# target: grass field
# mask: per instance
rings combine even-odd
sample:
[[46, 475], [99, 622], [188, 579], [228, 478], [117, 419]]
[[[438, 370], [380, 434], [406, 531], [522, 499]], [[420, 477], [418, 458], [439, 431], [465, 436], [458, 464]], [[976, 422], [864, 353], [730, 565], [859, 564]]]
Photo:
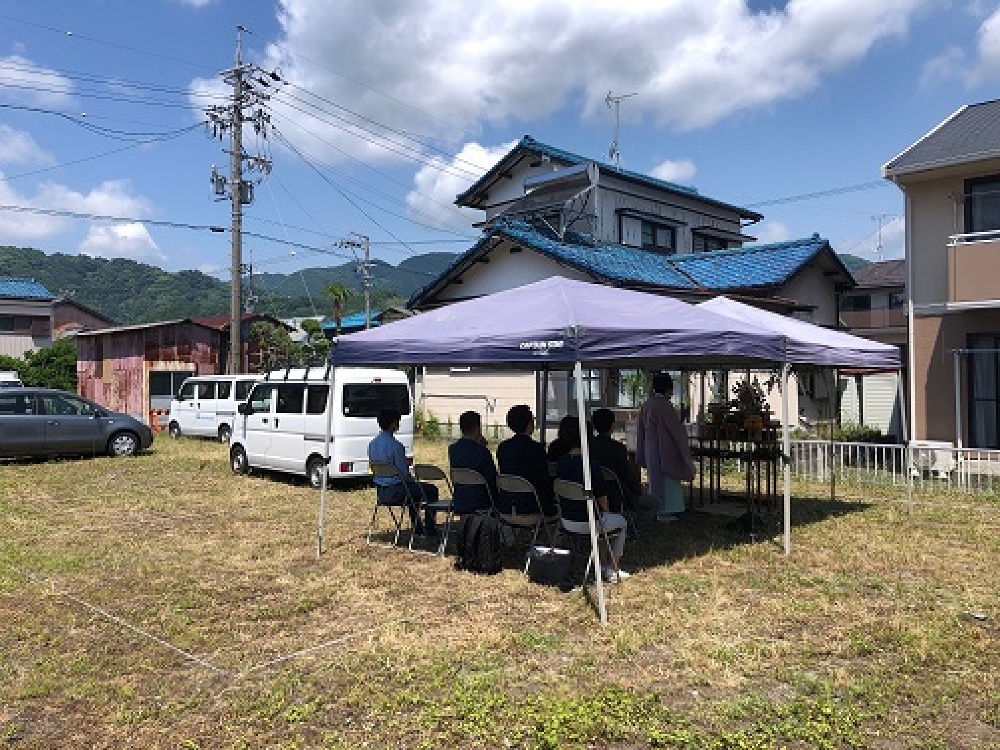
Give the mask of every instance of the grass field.
[[[601, 628], [585, 596], [532, 585], [517, 569], [517, 559], [497, 577], [478, 577], [452, 570], [450, 560], [365, 545], [364, 536], [373, 496], [367, 487], [338, 488], [331, 494], [326, 554], [316, 555], [317, 493], [286, 478], [230, 476], [224, 445], [160, 439], [153, 453], [130, 460], [101, 459], [0, 465], [0, 744], [20, 748], [353, 748], [360, 747], [691, 748], [1000, 748], [1000, 504], [989, 498], [925, 497], [911, 517], [893, 496], [847, 498], [840, 502], [795, 498], [792, 556], [786, 558], [771, 542], [749, 544], [744, 534], [726, 530], [724, 517], [690, 514], [679, 523], [648, 528], [625, 554], [633, 578], [608, 590], [610, 625]], [[418, 458], [441, 462], [443, 444], [418, 443]]]

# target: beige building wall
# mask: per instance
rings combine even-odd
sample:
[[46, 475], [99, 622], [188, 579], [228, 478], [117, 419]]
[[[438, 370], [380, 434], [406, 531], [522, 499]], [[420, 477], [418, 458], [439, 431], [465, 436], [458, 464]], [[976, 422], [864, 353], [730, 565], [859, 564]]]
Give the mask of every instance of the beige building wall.
[[443, 426], [450, 421], [454, 426], [453, 434], [458, 435], [457, 425], [460, 414], [465, 411], [477, 411], [483, 419], [484, 430], [491, 439], [497, 436], [506, 437], [509, 433], [505, 425], [506, 413], [513, 405], [526, 403], [535, 411], [536, 397], [535, 374], [531, 372], [508, 371], [486, 368], [428, 368], [422, 369], [417, 378], [415, 397], [417, 408], [423, 408], [425, 414], [433, 414]]

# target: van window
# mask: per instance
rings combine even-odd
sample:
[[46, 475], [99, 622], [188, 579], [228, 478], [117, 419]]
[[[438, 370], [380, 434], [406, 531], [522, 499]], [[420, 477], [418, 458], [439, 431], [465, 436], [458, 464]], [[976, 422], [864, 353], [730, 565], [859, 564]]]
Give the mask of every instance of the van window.
[[308, 385], [306, 408], [306, 414], [321, 414], [325, 413], [327, 404], [327, 398], [330, 386]]
[[279, 385], [277, 389], [277, 400], [276, 413], [293, 414], [302, 414], [303, 410], [305, 394], [305, 385]]
[[197, 397], [200, 399], [211, 399], [215, 398], [215, 382], [201, 382], [197, 384]]
[[181, 399], [189, 400], [194, 398], [196, 382], [188, 380], [182, 386], [178, 394]]
[[250, 403], [252, 407], [252, 411], [255, 413], [269, 412], [270, 411], [275, 389], [274, 385], [259, 385], [253, 389], [250, 395]]
[[252, 380], [240, 380], [236, 382], [236, 391], [235, 400], [240, 401], [245, 401], [256, 382]]
[[343, 395], [343, 415], [354, 417], [376, 417], [380, 409], [390, 407], [397, 408], [402, 416], [410, 413], [410, 403], [408, 387], [404, 384], [376, 383], [367, 384], [348, 384], [344, 386]]
[[232, 381], [217, 381], [217, 399], [229, 399], [232, 389]]

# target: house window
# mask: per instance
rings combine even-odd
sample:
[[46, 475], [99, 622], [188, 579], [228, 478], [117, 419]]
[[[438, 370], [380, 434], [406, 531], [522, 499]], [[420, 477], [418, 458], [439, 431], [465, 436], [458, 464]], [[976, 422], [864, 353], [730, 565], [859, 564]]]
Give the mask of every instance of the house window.
[[728, 245], [725, 240], [720, 238], [702, 234], [693, 233], [693, 252], [706, 252], [728, 250]]
[[850, 295], [843, 297], [840, 310], [845, 311], [867, 311], [872, 309], [872, 300], [871, 295]]
[[672, 254], [676, 252], [675, 237], [675, 231], [673, 227], [658, 224], [643, 220], [641, 224], [641, 244], [644, 249], [663, 254]]
[[900, 309], [906, 307], [907, 298], [905, 293], [890, 293], [888, 305], [889, 309]]
[[965, 233], [973, 233], [1000, 230], [1000, 176], [989, 177], [966, 181], [965, 191], [966, 195], [965, 208]]
[[990, 334], [969, 336], [969, 347], [973, 350], [985, 350], [970, 353], [968, 363], [968, 375], [970, 383], [969, 418], [970, 447], [985, 449], [1000, 449], [1000, 377], [1000, 357], [997, 352], [1000, 348], [1000, 335]]

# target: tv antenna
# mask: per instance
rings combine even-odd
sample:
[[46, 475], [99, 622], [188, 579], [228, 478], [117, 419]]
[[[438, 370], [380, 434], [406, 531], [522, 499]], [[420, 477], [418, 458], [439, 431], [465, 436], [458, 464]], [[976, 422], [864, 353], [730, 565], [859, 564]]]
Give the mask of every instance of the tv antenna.
[[609, 157], [612, 158], [616, 167], [620, 166], [619, 136], [620, 124], [620, 104], [622, 100], [635, 96], [639, 92], [634, 92], [626, 94], [614, 95], [610, 89], [605, 99], [606, 104], [610, 110], [613, 108], [615, 117], [614, 136], [611, 144], [609, 148]]
[[883, 237], [882, 233], [883, 227], [888, 221], [897, 218], [895, 214], [882, 213], [871, 216], [872, 220], [877, 222], [878, 227], [877, 232], [877, 243], [875, 253], [877, 261], [881, 262], [883, 259]]

